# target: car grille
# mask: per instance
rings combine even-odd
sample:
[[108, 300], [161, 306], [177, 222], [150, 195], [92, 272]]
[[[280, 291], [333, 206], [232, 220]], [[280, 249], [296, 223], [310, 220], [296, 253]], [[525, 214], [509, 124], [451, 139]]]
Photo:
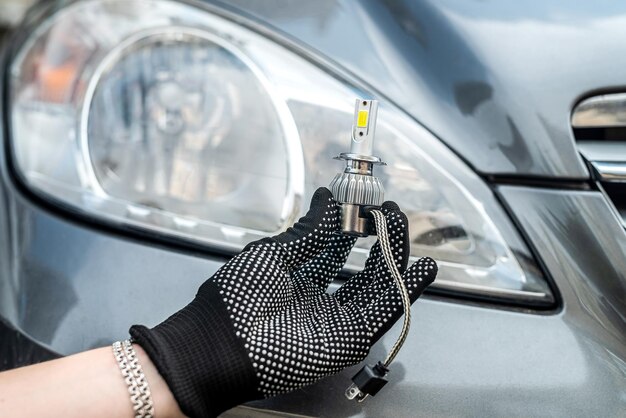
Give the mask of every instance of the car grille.
[[592, 97], [584, 100], [577, 105], [572, 115], [572, 128], [579, 150], [588, 163], [592, 172], [600, 187], [610, 199], [622, 220], [622, 224], [626, 227], [626, 93], [616, 93]]

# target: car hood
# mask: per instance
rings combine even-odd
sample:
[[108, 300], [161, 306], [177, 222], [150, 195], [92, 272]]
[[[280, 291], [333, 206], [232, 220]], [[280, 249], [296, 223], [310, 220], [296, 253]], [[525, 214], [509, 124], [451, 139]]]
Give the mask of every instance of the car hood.
[[284, 33], [356, 74], [386, 98], [402, 108], [445, 142], [479, 172], [489, 174], [553, 177], [580, 179], [588, 177], [588, 172], [576, 149], [570, 125], [571, 109], [582, 97], [598, 90], [622, 88], [626, 83], [626, 56], [623, 45], [626, 34], [626, 8], [618, 2], [606, 1], [575, 3], [565, 0], [553, 2], [537, 1], [522, 2], [456, 1], [354, 1], [326, 0], [311, 2], [280, 0], [232, 0], [229, 4]]

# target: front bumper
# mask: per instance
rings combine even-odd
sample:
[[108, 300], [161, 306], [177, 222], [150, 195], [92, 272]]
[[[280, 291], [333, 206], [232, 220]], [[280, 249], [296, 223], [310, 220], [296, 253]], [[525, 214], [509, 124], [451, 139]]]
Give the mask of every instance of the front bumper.
[[[385, 389], [378, 397], [358, 406], [345, 400], [343, 394], [354, 369], [324, 380], [310, 388], [254, 404], [258, 408], [310, 416], [431, 416], [435, 415], [482, 416], [617, 416], [624, 410], [626, 339], [623, 325], [626, 234], [620, 228], [612, 229], [612, 212], [600, 193], [546, 190], [507, 186], [497, 191], [513, 209], [563, 296], [563, 308], [557, 312], [541, 313], [501, 309], [426, 297], [413, 307], [414, 326]], [[0, 212], [1, 255], [0, 316], [18, 331], [45, 348], [64, 355], [108, 344], [127, 335], [128, 327], [135, 323], [154, 325], [188, 303], [200, 284], [221, 266], [223, 259], [151, 244], [90, 226], [79, 224], [31, 203], [6, 182]], [[372, 358], [379, 358], [392, 345], [398, 330], [394, 329], [372, 349]]]

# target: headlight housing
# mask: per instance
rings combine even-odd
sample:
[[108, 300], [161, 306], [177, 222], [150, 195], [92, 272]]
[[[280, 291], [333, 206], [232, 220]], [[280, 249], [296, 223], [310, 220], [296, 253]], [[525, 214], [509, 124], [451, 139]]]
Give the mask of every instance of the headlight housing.
[[[64, 202], [94, 217], [111, 220], [225, 249], [238, 250], [251, 241], [280, 231], [298, 219], [316, 187], [327, 185], [340, 167], [330, 157], [342, 152], [349, 133], [354, 96], [372, 97], [345, 79], [338, 79], [290, 49], [242, 25], [188, 4], [165, 0], [81, 1], [62, 9], [43, 22], [20, 49], [10, 65], [10, 134], [15, 166], [27, 187], [51, 200]], [[389, 164], [379, 175], [390, 198], [404, 209], [411, 223], [411, 256], [429, 255], [438, 261], [441, 273], [433, 286], [483, 296], [549, 304], [554, 298], [529, 252], [485, 183], [429, 132], [397, 108], [383, 101], [380, 108], [375, 154]], [[368, 242], [364, 241], [350, 254], [349, 267], [355, 269], [364, 264]]]

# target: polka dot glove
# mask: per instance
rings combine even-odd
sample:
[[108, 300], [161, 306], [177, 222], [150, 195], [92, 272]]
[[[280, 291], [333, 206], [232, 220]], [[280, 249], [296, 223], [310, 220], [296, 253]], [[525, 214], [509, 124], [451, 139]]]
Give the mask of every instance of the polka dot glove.
[[[166, 381], [184, 413], [192, 417], [212, 417], [241, 403], [290, 391], [305, 386], [363, 360], [372, 346], [402, 314], [400, 295], [386, 266], [378, 242], [373, 246], [363, 271], [353, 276], [332, 295], [326, 289], [342, 268], [356, 239], [339, 234], [339, 208], [327, 188], [319, 188], [314, 195], [309, 212], [296, 225], [280, 235], [251, 243], [201, 286], [194, 300], [187, 306], [153, 329], [135, 325], [129, 330], [134, 340], [144, 348]], [[386, 202], [381, 209], [386, 217], [395, 261], [405, 281], [413, 302], [435, 278], [438, 268], [431, 258], [423, 258], [407, 269], [409, 247], [407, 218], [394, 202]]]

